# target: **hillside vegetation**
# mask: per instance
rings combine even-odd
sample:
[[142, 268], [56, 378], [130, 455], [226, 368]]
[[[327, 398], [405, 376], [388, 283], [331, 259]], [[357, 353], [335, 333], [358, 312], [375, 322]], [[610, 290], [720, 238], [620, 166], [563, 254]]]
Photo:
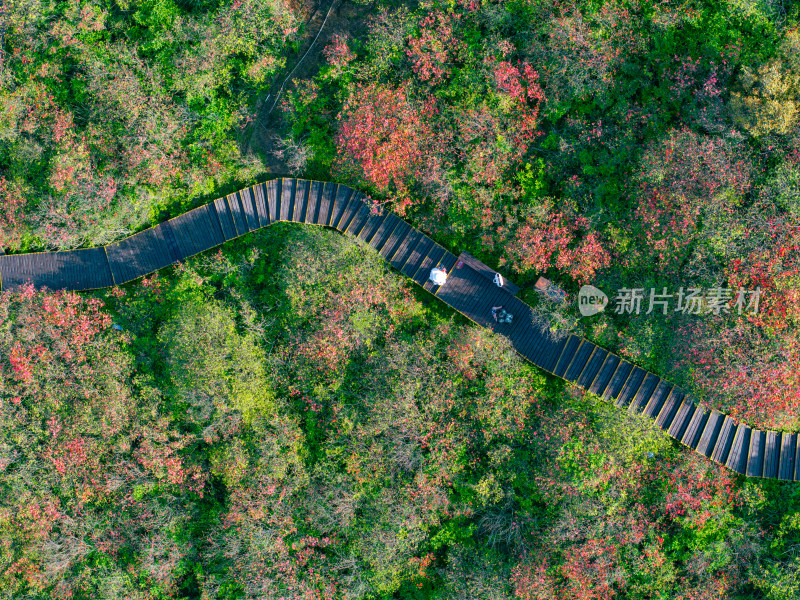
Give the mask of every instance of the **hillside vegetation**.
[[[395, 273], [365, 244], [316, 227], [279, 223], [125, 286], [82, 294], [25, 288], [0, 295], [0, 597], [13, 599], [604, 600], [800, 599], [800, 484], [742, 478], [671, 441], [651, 425], [522, 362], [505, 339], [480, 329]], [[288, 84], [268, 123], [276, 145], [244, 152], [247, 127], [266, 117], [260, 103], [294, 67], [285, 62], [308, 36], [296, 5], [276, 0], [8, 0], [0, 6], [0, 248], [12, 253], [103, 245], [255, 181], [285, 175], [341, 182], [363, 191], [456, 253], [467, 250], [523, 287], [520, 294], [562, 330], [574, 331], [691, 391], [700, 401], [756, 428], [800, 431], [800, 8], [771, 0], [640, 1], [450, 0], [356, 2], [367, 31], [357, 37], [342, 31]], [[619, 289], [641, 289], [641, 310], [580, 318], [574, 296], [588, 282], [615, 298]], [[568, 304], [558, 308], [532, 289], [542, 274], [567, 291]], [[721, 300], [693, 311], [675, 310], [694, 290]], [[761, 304], [737, 311], [737, 293], [758, 290]], [[266, 164], [277, 155], [289, 173], [269, 173]], [[649, 304], [651, 292], [670, 299], [669, 310]]]

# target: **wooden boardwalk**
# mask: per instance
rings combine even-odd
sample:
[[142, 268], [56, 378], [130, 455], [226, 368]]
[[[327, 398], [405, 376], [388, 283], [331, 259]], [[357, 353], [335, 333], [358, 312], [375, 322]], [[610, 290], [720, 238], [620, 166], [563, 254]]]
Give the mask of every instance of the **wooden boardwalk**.
[[[123, 284], [279, 220], [327, 226], [357, 237], [372, 246], [396, 269], [477, 324], [507, 337], [521, 356], [541, 368], [599, 396], [625, 410], [650, 417], [673, 438], [714, 461], [747, 476], [800, 482], [800, 451], [797, 434], [752, 429], [716, 411], [699, 408], [692, 397], [670, 383], [573, 334], [557, 340], [546, 330], [533, 326], [533, 310], [515, 296], [519, 288], [507, 281], [502, 288], [493, 283], [494, 272], [466, 253], [458, 258], [393, 214], [373, 211], [361, 193], [339, 184], [286, 178], [263, 183], [234, 193], [105, 247], [61, 252], [0, 256], [0, 290], [11, 290], [27, 282], [50, 289], [87, 290]], [[437, 287], [428, 278], [431, 268], [443, 266], [449, 275], [445, 284]], [[492, 307], [501, 306], [514, 315], [513, 324], [499, 323], [492, 318]]]

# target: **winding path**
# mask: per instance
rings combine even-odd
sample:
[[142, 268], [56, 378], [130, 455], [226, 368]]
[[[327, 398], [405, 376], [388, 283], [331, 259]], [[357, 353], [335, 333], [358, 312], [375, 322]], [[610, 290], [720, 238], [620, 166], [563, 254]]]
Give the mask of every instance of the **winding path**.
[[[298, 179], [282, 178], [246, 188], [105, 247], [69, 251], [0, 256], [0, 290], [10, 290], [28, 282], [51, 289], [88, 290], [123, 284], [277, 221], [290, 221], [331, 227], [360, 238], [381, 254], [392, 266], [472, 321], [507, 337], [519, 354], [535, 365], [633, 413], [645, 415], [676, 440], [733, 471], [749, 476], [800, 482], [800, 451], [797, 434], [752, 429], [717, 411], [701, 408], [683, 390], [574, 334], [557, 340], [547, 331], [533, 325], [533, 309], [515, 296], [519, 289], [508, 281], [500, 288], [492, 282], [495, 272], [464, 252], [458, 258], [390, 212], [374, 213], [362, 194], [343, 185]], [[491, 307], [500, 305], [516, 316], [513, 324], [500, 324], [491, 319]], [[432, 267], [443, 266], [450, 275], [441, 287], [427, 279]]]

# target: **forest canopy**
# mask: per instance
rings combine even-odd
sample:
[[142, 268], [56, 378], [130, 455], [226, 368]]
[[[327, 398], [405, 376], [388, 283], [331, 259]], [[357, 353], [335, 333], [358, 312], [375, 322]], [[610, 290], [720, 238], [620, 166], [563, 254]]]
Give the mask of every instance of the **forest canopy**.
[[[566, 0], [339, 0], [321, 5], [280, 0], [7, 0], [0, 5], [0, 250], [11, 253], [93, 247], [110, 243], [237, 189], [281, 175], [340, 182], [361, 191], [454, 253], [466, 251], [508, 276], [555, 334], [572, 331], [687, 390], [701, 402], [755, 428], [800, 432], [800, 6], [774, 0]], [[800, 599], [800, 484], [741, 477], [671, 440], [652, 425], [522, 361], [507, 340], [468, 321], [397, 273], [365, 244], [317, 227], [278, 223], [126, 285], [82, 294], [26, 287], [0, 293], [0, 596], [8, 598], [431, 600]], [[644, 309], [580, 316], [574, 299], [583, 284], [594, 284], [613, 299], [620, 289], [641, 289]], [[724, 310], [676, 310], [676, 302], [689, 290], [730, 290]], [[534, 289], [542, 275], [565, 291], [567, 303], [556, 305]], [[757, 310], [736, 311], [736, 292], [761, 293]], [[645, 311], [657, 294], [673, 302], [668, 310]]]

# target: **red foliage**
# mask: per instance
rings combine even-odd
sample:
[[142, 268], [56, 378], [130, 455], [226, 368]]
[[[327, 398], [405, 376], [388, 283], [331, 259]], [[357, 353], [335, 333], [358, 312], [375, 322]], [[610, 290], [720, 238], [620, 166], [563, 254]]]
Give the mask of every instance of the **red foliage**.
[[349, 65], [356, 57], [356, 56], [350, 48], [348, 44], [348, 36], [336, 34], [331, 39], [331, 43], [325, 47], [324, 52], [329, 64], [333, 66], [337, 73]]
[[516, 565], [512, 571], [511, 580], [514, 587], [514, 597], [520, 600], [557, 600], [558, 596], [556, 590], [556, 579], [549, 571], [549, 560], [540, 553], [534, 557]]
[[691, 363], [694, 383], [707, 391], [715, 405], [725, 412], [752, 425], [771, 429], [792, 428], [800, 417], [800, 340], [796, 327], [800, 320], [800, 293], [796, 284], [800, 273], [800, 226], [786, 224], [771, 218], [765, 225], [767, 232], [751, 232], [755, 241], [752, 249], [725, 266], [727, 285], [732, 289], [735, 299], [737, 290], [762, 290], [757, 314], [744, 310], [741, 316], [732, 307], [729, 321], [690, 323], [683, 332], [685, 339], [691, 340], [682, 362]]
[[402, 215], [410, 204], [408, 182], [425, 164], [426, 145], [432, 134], [430, 120], [435, 111], [432, 100], [421, 106], [415, 105], [405, 88], [392, 88], [373, 83], [359, 85], [348, 98], [340, 116], [340, 128], [336, 138], [339, 154], [335, 168], [342, 174], [360, 177], [382, 193], [389, 193], [393, 188], [398, 197], [396, 211]]
[[434, 85], [445, 79], [451, 72], [450, 64], [454, 56], [465, 46], [455, 35], [455, 30], [460, 21], [461, 14], [436, 11], [421, 20], [418, 25], [419, 29], [418, 37], [408, 37], [406, 54], [412, 61], [414, 72], [420, 80]]
[[515, 66], [506, 61], [499, 61], [486, 57], [483, 65], [490, 70], [491, 76], [488, 91], [495, 94], [495, 102], [484, 101], [457, 114], [457, 135], [456, 146], [460, 158], [466, 165], [470, 183], [490, 186], [498, 183], [510, 166], [520, 160], [526, 153], [531, 142], [542, 132], [538, 130], [540, 107], [544, 98], [538, 79], [538, 73], [527, 63], [519, 63]]
[[701, 216], [712, 215], [718, 218], [732, 219], [735, 214], [735, 204], [723, 191], [740, 198], [751, 186], [751, 165], [742, 156], [742, 150], [735, 152], [725, 142], [715, 138], [701, 136], [688, 130], [671, 131], [666, 139], [651, 147], [645, 155], [639, 176], [638, 205], [635, 211], [638, 227], [650, 253], [649, 260], [655, 260], [655, 267], [663, 271], [676, 269], [691, 243], [704, 235], [697, 227]]
[[28, 203], [19, 184], [0, 177], [0, 247], [16, 246], [21, 242], [21, 237], [24, 232], [24, 222]]
[[620, 577], [617, 573], [618, 561], [617, 550], [615, 546], [607, 540], [590, 538], [582, 544], [571, 547], [565, 553], [565, 560], [560, 568], [561, 576], [569, 582], [562, 593], [563, 597], [578, 600], [608, 600], [616, 596], [614, 585]]
[[668, 518], [684, 522], [689, 528], [702, 529], [709, 521], [713, 521], [718, 514], [728, 512], [731, 507], [741, 504], [734, 474], [727, 469], [694, 453], [688, 453], [683, 460], [675, 464], [657, 462], [649, 478], [655, 483], [661, 483], [666, 489], [660, 508]]
[[550, 268], [555, 268], [563, 271], [580, 282], [588, 282], [598, 270], [608, 267], [610, 263], [610, 255], [603, 247], [597, 234], [589, 231], [589, 222], [586, 218], [569, 216], [559, 211], [552, 211], [544, 218], [535, 213], [531, 213], [526, 220], [518, 225], [511, 240], [505, 247], [506, 256], [517, 269], [543, 272]]

